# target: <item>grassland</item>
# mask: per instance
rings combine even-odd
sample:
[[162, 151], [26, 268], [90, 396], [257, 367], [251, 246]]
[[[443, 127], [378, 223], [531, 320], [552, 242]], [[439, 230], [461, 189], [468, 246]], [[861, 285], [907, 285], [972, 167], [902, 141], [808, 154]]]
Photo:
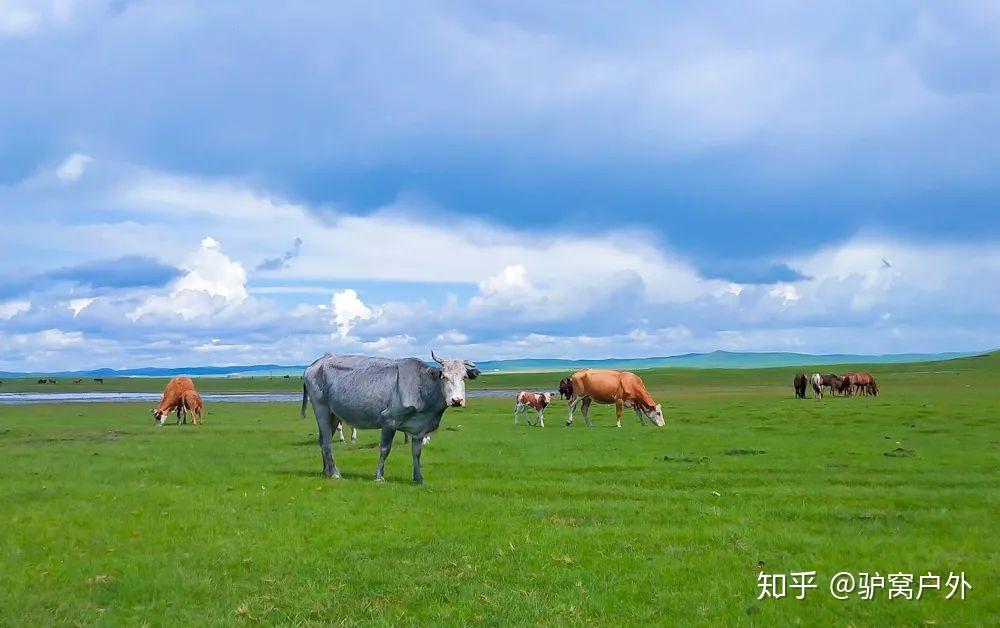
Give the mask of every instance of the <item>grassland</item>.
[[[474, 399], [466, 409], [451, 410], [423, 456], [426, 485], [412, 486], [408, 449], [399, 444], [388, 461], [386, 484], [373, 483], [376, 433], [363, 433], [359, 445], [334, 447], [344, 480], [323, 479], [314, 422], [298, 420], [296, 404], [213, 404], [204, 427], [153, 427], [145, 404], [0, 405], [0, 625], [104, 624], [109, 625], [341, 624], [718, 624], [994, 625], [1000, 614], [1000, 546], [995, 539], [1000, 506], [1000, 359], [996, 355], [947, 362], [873, 367], [883, 393], [876, 399], [793, 400], [790, 369], [711, 371], [672, 369], [643, 373], [655, 397], [666, 402], [667, 428], [640, 427], [631, 415], [615, 430], [610, 408], [594, 407], [595, 428], [563, 428], [564, 401], [550, 409], [547, 429], [512, 427], [508, 400]], [[973, 587], [963, 602], [933, 594], [921, 600], [834, 600], [824, 586], [831, 575], [841, 570], [915, 573], [964, 571]], [[757, 600], [757, 572], [817, 571], [820, 587], [803, 600]], [[299, 389], [296, 380], [256, 380], [201, 379], [202, 390]], [[551, 387], [555, 374], [482, 377], [479, 387]]]

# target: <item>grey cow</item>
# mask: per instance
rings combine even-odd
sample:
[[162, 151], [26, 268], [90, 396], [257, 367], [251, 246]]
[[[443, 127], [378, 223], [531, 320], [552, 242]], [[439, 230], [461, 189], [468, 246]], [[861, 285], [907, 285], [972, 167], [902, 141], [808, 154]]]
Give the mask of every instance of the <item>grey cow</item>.
[[417, 358], [389, 359], [352, 355], [335, 356], [327, 354], [312, 363], [304, 373], [301, 413], [304, 417], [307, 402], [311, 401], [317, 420], [324, 475], [336, 478], [341, 477], [332, 455], [333, 432], [343, 423], [361, 429], [381, 429], [380, 454], [375, 474], [376, 481], [382, 481], [385, 462], [390, 452], [396, 430], [410, 435], [413, 461], [413, 482], [422, 483], [420, 456], [425, 437], [438, 428], [444, 412], [448, 407], [463, 407], [466, 402], [465, 380], [477, 377], [479, 371], [474, 364], [466, 360], [443, 360], [431, 353], [432, 357], [441, 367], [429, 366]]

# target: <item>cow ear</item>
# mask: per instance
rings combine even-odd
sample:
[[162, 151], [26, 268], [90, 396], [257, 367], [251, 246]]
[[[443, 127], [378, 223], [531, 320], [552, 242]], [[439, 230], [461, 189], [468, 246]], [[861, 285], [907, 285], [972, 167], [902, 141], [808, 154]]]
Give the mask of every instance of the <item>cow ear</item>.
[[472, 366], [466, 365], [466, 374], [469, 380], [475, 379], [482, 373], [478, 368], [473, 365]]

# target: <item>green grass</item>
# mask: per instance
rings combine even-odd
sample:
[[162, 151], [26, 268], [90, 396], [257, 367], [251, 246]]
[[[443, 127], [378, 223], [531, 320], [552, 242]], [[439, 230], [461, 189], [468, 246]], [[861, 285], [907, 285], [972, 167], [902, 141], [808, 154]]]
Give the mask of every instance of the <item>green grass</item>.
[[[323, 479], [313, 420], [299, 420], [297, 404], [213, 404], [204, 427], [153, 427], [146, 404], [73, 404], [0, 407], [0, 625], [105, 624], [149, 625], [288, 624], [691, 624], [922, 625], [994, 625], [1000, 614], [1000, 545], [995, 534], [1000, 508], [1000, 359], [995, 356], [927, 364], [872, 366], [883, 393], [878, 399], [794, 400], [790, 368], [729, 371], [670, 369], [642, 373], [656, 398], [665, 401], [666, 429], [641, 428], [630, 413], [616, 430], [611, 408], [594, 406], [595, 428], [564, 428], [565, 401], [551, 407], [546, 429], [511, 427], [511, 400], [472, 399], [468, 408], [450, 411], [423, 455], [425, 486], [410, 485], [410, 452], [400, 441], [387, 463], [387, 483], [373, 483], [377, 433], [363, 431], [358, 446], [334, 446], [342, 481]], [[834, 600], [824, 586], [832, 574], [841, 570], [915, 573], [964, 571], [974, 588], [963, 602], [934, 593], [922, 600]], [[804, 600], [756, 600], [759, 562], [768, 573], [815, 569], [820, 586]], [[557, 373], [482, 377], [476, 385], [515, 387], [551, 386]], [[200, 388], [236, 381], [203, 379]], [[899, 447], [914, 456], [886, 456]]]

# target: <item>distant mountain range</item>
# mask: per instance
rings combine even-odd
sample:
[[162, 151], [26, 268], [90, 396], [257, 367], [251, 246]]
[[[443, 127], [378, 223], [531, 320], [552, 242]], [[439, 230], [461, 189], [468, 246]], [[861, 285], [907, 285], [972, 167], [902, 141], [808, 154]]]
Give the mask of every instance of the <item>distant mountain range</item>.
[[[691, 353], [673, 356], [625, 359], [572, 360], [566, 359], [523, 359], [482, 361], [477, 364], [483, 372], [569, 371], [586, 367], [624, 369], [636, 369], [674, 367], [717, 368], [750, 368], [809, 365], [897, 363], [943, 360], [973, 355], [981, 352], [963, 353], [955, 352], [931, 354], [914, 353], [881, 355], [836, 354], [822, 355], [782, 352], [743, 353], [738, 352], [716, 351], [708, 353]], [[90, 377], [166, 377], [181, 375], [200, 376], [301, 375], [305, 365], [256, 365], [211, 366], [166, 368], [154, 367], [115, 370], [108, 368], [90, 370], [51, 372], [0, 372], [0, 377], [28, 377], [40, 375]]]

